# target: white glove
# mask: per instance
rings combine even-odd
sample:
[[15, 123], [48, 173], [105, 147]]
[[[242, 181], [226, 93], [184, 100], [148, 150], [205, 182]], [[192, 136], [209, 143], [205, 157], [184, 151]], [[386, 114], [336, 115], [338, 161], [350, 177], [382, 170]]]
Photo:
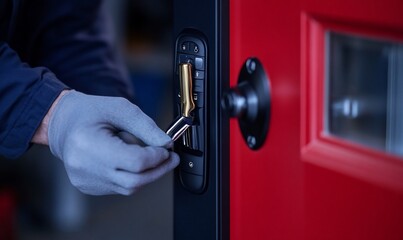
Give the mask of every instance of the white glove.
[[[93, 96], [74, 91], [68, 91], [56, 105], [54, 111], [50, 117], [48, 132], [49, 145], [53, 154], [64, 162], [67, 173], [73, 185], [83, 192], [91, 195], [120, 194], [128, 195], [134, 192], [144, 185], [154, 181], [173, 169], [180, 163], [178, 155], [167, 150], [173, 144], [170, 138], [146, 115], [136, 106], [123, 98]], [[144, 144], [140, 145], [125, 141], [119, 135], [123, 131], [141, 140]]]

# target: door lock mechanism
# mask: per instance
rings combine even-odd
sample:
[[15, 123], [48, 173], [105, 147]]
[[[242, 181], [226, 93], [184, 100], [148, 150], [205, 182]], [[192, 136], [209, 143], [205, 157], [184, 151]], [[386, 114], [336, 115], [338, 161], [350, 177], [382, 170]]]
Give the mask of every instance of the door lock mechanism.
[[[178, 175], [182, 186], [189, 191], [193, 193], [200, 194], [206, 189], [207, 156], [208, 152], [207, 143], [207, 122], [206, 118], [207, 112], [205, 105], [205, 99], [207, 99], [207, 76], [207, 45], [202, 34], [193, 33], [184, 33], [179, 36], [176, 42], [175, 67], [174, 79], [175, 87], [175, 109], [179, 116], [173, 123], [166, 132], [175, 142], [175, 146], [174, 150], [179, 154], [181, 161], [178, 171]], [[181, 137], [182, 135], [182, 141], [176, 141]]]
[[248, 58], [245, 62], [240, 72], [237, 85], [224, 93], [221, 102], [222, 109], [228, 113], [231, 117], [238, 118], [238, 121], [243, 137], [249, 148], [253, 150], [258, 150], [263, 144], [266, 138], [268, 132], [270, 119], [270, 88], [269, 79], [263, 68], [261, 62], [256, 58]]

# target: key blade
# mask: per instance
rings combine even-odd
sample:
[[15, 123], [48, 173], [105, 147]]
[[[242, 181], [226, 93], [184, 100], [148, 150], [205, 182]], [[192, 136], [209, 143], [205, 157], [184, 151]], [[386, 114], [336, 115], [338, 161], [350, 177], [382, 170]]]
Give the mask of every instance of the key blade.
[[179, 137], [183, 135], [184, 132], [188, 129], [191, 124], [192, 126], [192, 118], [188, 117], [181, 116], [176, 120], [173, 123], [166, 132], [167, 135], [170, 136], [173, 141], [176, 141]]
[[180, 88], [181, 104], [181, 108], [182, 116], [187, 117], [191, 117], [191, 113], [195, 108], [195, 104], [193, 99], [192, 72], [192, 65], [189, 63], [184, 63], [179, 65], [179, 72]]

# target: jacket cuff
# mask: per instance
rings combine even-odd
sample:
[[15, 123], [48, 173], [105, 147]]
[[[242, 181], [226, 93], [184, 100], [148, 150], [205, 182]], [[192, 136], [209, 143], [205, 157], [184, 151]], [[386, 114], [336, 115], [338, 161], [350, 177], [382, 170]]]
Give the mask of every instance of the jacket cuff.
[[17, 158], [27, 151], [32, 144], [31, 141], [37, 129], [53, 103], [58, 96], [64, 89], [68, 89], [68, 87], [57, 79], [52, 73], [47, 76], [45, 76], [33, 92], [20, 115], [17, 119], [14, 125], [3, 140], [1, 146], [0, 144], [1, 151], [7, 158]]

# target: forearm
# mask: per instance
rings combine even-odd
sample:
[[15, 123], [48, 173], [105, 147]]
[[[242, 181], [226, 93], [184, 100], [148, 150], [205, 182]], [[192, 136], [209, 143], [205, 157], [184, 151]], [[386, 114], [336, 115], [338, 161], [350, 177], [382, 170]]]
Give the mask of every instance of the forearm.
[[63, 89], [69, 88], [59, 81], [54, 74], [47, 69], [42, 67], [33, 68], [22, 62], [15, 51], [4, 42], [0, 42], [0, 139], [0, 155], [10, 158], [15, 158], [23, 154], [29, 147], [32, 143], [32, 138], [49, 109], [51, 105]]
[[63, 90], [56, 99], [43, 119], [40, 125], [34, 135], [31, 141], [32, 143], [45, 145], [49, 145], [48, 136], [48, 129], [49, 121], [50, 117], [54, 111], [55, 108], [59, 101], [69, 90]]

